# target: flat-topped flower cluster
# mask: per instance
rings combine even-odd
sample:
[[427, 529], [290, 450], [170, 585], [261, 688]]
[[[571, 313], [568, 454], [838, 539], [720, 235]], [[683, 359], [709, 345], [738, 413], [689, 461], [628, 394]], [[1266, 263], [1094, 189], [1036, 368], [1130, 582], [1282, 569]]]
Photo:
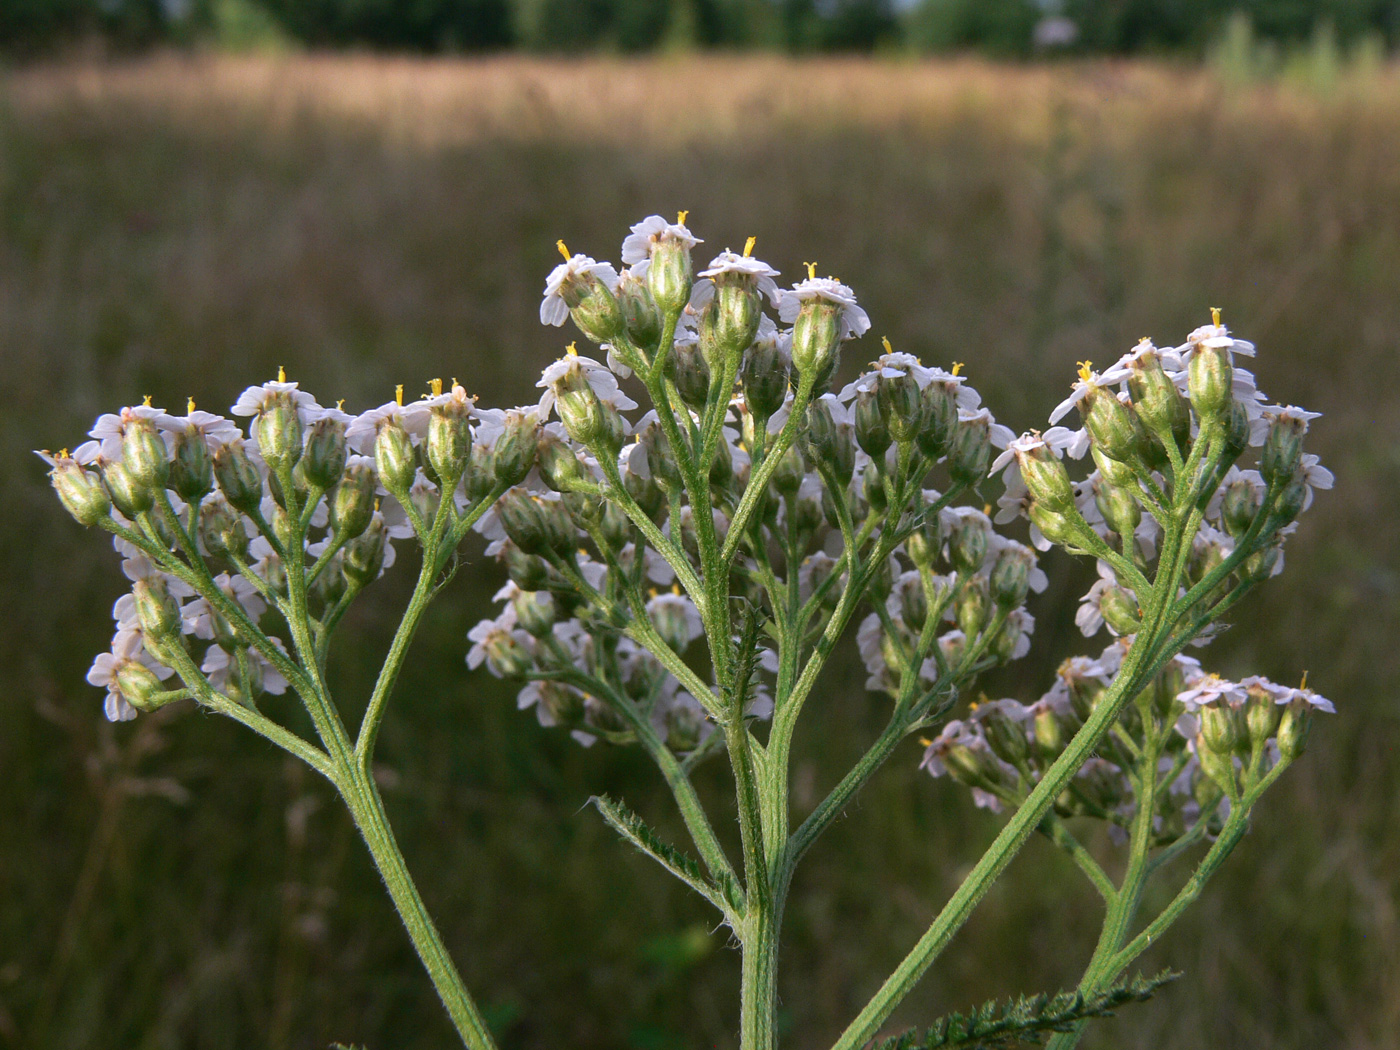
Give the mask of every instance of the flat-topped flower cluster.
[[[1184, 905], [1182, 896], [1139, 939], [1123, 943], [1146, 876], [1195, 842], [1211, 839], [1205, 874], [1232, 849], [1257, 798], [1303, 752], [1313, 712], [1333, 709], [1320, 695], [1253, 676], [1234, 682], [1206, 673], [1184, 649], [1209, 642], [1237, 601], [1282, 570], [1284, 544], [1331, 475], [1302, 445], [1315, 412], [1270, 404], [1235, 357], [1256, 352], [1213, 318], [1172, 349], [1144, 340], [1101, 373], [1087, 361], [1045, 430], [1019, 435], [996, 421], [957, 363], [935, 368], [888, 343], [851, 382], [833, 387], [843, 351], [872, 327], [851, 286], [815, 270], [786, 289], [749, 240], [694, 272], [695, 237], [680, 217], [643, 219], [621, 243], [622, 268], [568, 251], [547, 279], [539, 317], [548, 326], [571, 320], [597, 356], [570, 345], [539, 379], [539, 401], [508, 409], [481, 408], [456, 381], [355, 414], [324, 406], [285, 376], [243, 392], [227, 418], [189, 407], [182, 416], [143, 403], [100, 418], [75, 452], [44, 453], [58, 497], [79, 522], [111, 532], [132, 590], [114, 605], [114, 642], [89, 671], [115, 721], [186, 698], [236, 719], [301, 757], [337, 784], [360, 825], [459, 1028], [482, 1047], [491, 1041], [405, 880], [367, 771], [379, 723], [423, 610], [453, 572], [457, 548], [475, 531], [506, 574], [497, 614], [471, 628], [466, 662], [519, 682], [518, 705], [579, 740], [641, 745], [662, 770], [704, 865], [682, 858], [610, 801], [598, 803], [608, 821], [718, 907], [745, 950], [744, 1045], [771, 1046], [772, 972], [777, 928], [793, 865], [905, 738], [926, 731], [924, 768], [969, 787], [977, 804], [1009, 813], [1003, 833], [937, 922], [955, 928], [1033, 829], [1061, 845], [1103, 893], [1112, 917], [1081, 991], [1102, 990]], [[871, 689], [887, 696], [888, 726], [850, 774], [794, 829], [789, 818], [788, 766], [795, 723], [842, 638], [853, 632]], [[1095, 559], [1099, 575], [1074, 616], [1085, 636], [1113, 635], [1100, 655], [1071, 657], [1039, 700], [970, 700], [979, 675], [1028, 653], [1035, 624], [1026, 599], [1047, 587], [1038, 554], [1054, 547]], [[422, 554], [418, 582], [353, 742], [324, 678], [330, 639], [352, 601], [391, 565], [405, 540]], [[733, 769], [744, 859], [742, 873], [729, 862], [688, 779], [696, 761], [725, 752]], [[1117, 889], [1064, 822], [1084, 817], [1105, 821], [1131, 857]], [[866, 1043], [909, 985], [902, 976], [880, 993], [838, 1045], [844, 1050]], [[268, 695], [300, 698], [315, 725], [318, 746], [260, 708]], [[1001, 476], [995, 516], [980, 489]], [[908, 973], [932, 961], [917, 948]]]

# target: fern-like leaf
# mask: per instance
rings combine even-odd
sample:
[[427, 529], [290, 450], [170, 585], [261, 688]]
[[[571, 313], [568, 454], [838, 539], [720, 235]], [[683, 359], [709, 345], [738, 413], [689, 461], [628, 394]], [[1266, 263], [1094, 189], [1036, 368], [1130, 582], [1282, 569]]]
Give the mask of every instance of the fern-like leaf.
[[923, 1030], [912, 1029], [878, 1044], [878, 1050], [1001, 1050], [1018, 1045], [1040, 1045], [1047, 1034], [1068, 1031], [1081, 1021], [1108, 1016], [1124, 1004], [1143, 1001], [1151, 997], [1159, 987], [1177, 978], [1180, 974], [1167, 970], [1151, 978], [1140, 976], [1088, 996], [1077, 991], [1024, 996], [1001, 1003], [990, 1001], [967, 1014], [949, 1014]]
[[594, 796], [591, 801], [608, 823], [624, 838], [716, 906], [728, 919], [732, 919], [738, 904], [737, 887], [727, 884], [717, 886], [708, 879], [700, 865], [695, 859], [666, 842], [638, 815], [621, 802], [605, 796]]

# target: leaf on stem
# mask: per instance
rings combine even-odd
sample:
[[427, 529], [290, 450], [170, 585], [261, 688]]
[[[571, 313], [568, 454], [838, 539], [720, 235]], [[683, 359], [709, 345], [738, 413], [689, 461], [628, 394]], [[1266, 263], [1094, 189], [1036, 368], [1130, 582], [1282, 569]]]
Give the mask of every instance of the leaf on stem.
[[878, 1050], [999, 1050], [1017, 1045], [1040, 1045], [1045, 1034], [1069, 1031], [1080, 1021], [1109, 1016], [1121, 1005], [1144, 1001], [1152, 996], [1158, 988], [1181, 975], [1166, 969], [1154, 977], [1138, 976], [1087, 996], [1080, 992], [1061, 992], [1051, 996], [1044, 993], [1003, 1002], [989, 1001], [980, 1008], [966, 1015], [956, 1013], [945, 1016], [923, 1031], [913, 1029], [878, 1044]]

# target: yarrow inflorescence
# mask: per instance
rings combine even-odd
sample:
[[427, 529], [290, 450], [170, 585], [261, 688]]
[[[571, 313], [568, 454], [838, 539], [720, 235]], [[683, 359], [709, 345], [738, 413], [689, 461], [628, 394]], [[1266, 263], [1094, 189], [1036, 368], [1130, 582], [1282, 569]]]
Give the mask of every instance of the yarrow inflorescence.
[[[776, 931], [794, 865], [905, 738], [925, 734], [923, 768], [967, 786], [977, 804], [1007, 814], [1005, 828], [912, 954], [836, 1045], [851, 1050], [868, 1041], [1033, 830], [1064, 848], [1105, 897], [1105, 934], [1079, 992], [1104, 994], [1239, 841], [1255, 801], [1304, 750], [1313, 714], [1333, 706], [1306, 686], [1207, 674], [1185, 649], [1210, 642], [1237, 601], [1282, 570], [1284, 542], [1332, 476], [1303, 445], [1316, 412], [1270, 404], [1237, 358], [1256, 354], [1218, 316], [1170, 349], [1145, 339], [1102, 372], [1086, 360], [1044, 429], [1017, 434], [994, 418], [959, 362], [933, 366], [886, 341], [852, 381], [834, 386], [843, 358], [872, 325], [853, 288], [805, 263], [806, 275], [784, 290], [751, 239], [697, 269], [684, 213], [637, 222], [620, 246], [623, 269], [568, 250], [546, 281], [539, 320], [556, 327], [571, 319], [595, 354], [571, 342], [541, 376], [535, 403], [482, 409], [456, 380], [358, 413], [326, 407], [284, 375], [243, 392], [226, 418], [188, 406], [184, 416], [142, 403], [99, 418], [83, 446], [44, 456], [58, 497], [78, 522], [110, 532], [132, 589], [114, 605], [115, 637], [88, 673], [115, 721], [186, 698], [242, 722], [325, 773], [345, 798], [465, 1041], [486, 1048], [492, 1040], [409, 883], [369, 773], [376, 733], [423, 610], [455, 570], [457, 549], [474, 531], [506, 575], [495, 613], [468, 632], [466, 664], [518, 683], [518, 706], [580, 741], [642, 746], [671, 789], [701, 861], [683, 857], [612, 801], [597, 802], [606, 820], [717, 907], [744, 949], [743, 1047], [772, 1047]], [[788, 772], [795, 722], [842, 639], [851, 634], [889, 723], [858, 764], [795, 828], [789, 812]], [[1098, 575], [1073, 617], [1085, 636], [1111, 635], [1100, 654], [1069, 657], [1049, 690], [1032, 702], [976, 696], [979, 677], [1028, 653], [1036, 621], [1026, 602], [1048, 586], [1039, 558], [1053, 547], [1094, 559]], [[422, 554], [418, 582], [353, 740], [324, 678], [331, 637], [352, 601], [393, 564], [405, 541]], [[688, 777], [697, 761], [726, 753], [734, 774], [743, 863], [731, 864]], [[1209, 842], [1197, 876], [1137, 938], [1126, 939], [1147, 876], [1197, 842]], [[1130, 853], [1122, 886], [1114, 886], [1069, 823], [1103, 821]], [[318, 744], [288, 728], [276, 698], [292, 693], [311, 717]]]

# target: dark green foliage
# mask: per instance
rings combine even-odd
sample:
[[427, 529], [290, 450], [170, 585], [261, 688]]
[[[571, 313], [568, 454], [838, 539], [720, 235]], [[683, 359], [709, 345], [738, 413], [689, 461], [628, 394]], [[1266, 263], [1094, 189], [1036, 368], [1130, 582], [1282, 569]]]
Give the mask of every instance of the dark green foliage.
[[1079, 992], [1061, 992], [1051, 996], [1044, 993], [1002, 1002], [990, 1001], [968, 1015], [954, 1013], [941, 1018], [922, 1032], [914, 1029], [880, 1043], [877, 1050], [1000, 1050], [1020, 1044], [1041, 1045], [1044, 1035], [1072, 1030], [1078, 1022], [1110, 1016], [1120, 1006], [1149, 999], [1157, 989], [1181, 975], [1168, 970], [1150, 978], [1139, 976], [1088, 997]]

